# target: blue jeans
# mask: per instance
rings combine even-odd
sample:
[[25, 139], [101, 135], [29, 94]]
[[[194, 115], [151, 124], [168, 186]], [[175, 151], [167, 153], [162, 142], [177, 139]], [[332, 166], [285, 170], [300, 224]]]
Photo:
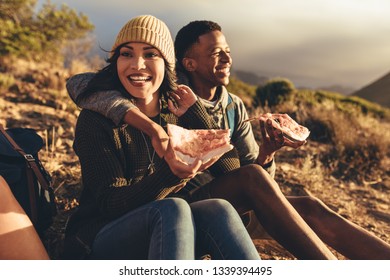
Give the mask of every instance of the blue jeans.
[[94, 241], [90, 258], [95, 259], [178, 259], [182, 260], [195, 259], [195, 239], [197, 243], [197, 254], [211, 254], [213, 259], [258, 259], [259, 256], [240, 218], [234, 208], [226, 201], [219, 199], [213, 199], [196, 202], [189, 205], [185, 200], [178, 198], [167, 198], [162, 200], [151, 202], [132, 211], [111, 222], [101, 229]]
[[260, 259], [259, 255], [238, 213], [228, 201], [221, 199], [205, 199], [190, 204], [196, 227], [196, 247], [197, 255], [210, 254], [212, 259], [219, 260], [253, 260]]

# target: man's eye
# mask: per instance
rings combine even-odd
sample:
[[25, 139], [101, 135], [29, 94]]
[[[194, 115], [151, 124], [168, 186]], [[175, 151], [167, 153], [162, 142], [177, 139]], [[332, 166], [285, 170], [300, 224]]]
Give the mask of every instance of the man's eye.
[[212, 57], [218, 57], [224, 55], [228, 55], [230, 54], [230, 50], [225, 50], [227, 51], [222, 50], [217, 52], [212, 53]]

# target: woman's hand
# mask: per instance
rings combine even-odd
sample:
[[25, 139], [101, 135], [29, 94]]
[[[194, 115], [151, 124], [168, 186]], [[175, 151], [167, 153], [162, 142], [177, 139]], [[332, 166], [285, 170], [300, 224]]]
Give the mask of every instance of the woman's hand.
[[191, 165], [189, 165], [180, 160], [176, 155], [171, 145], [171, 141], [169, 141], [168, 146], [166, 153], [164, 157], [165, 160], [169, 166], [173, 174], [182, 179], [193, 178], [197, 173], [202, 165], [202, 161], [198, 159], [194, 161]]
[[188, 109], [190, 107], [196, 102], [197, 98], [195, 94], [188, 86], [184, 85], [178, 85], [176, 92], [171, 94], [171, 96], [175, 99], [176, 105], [171, 101], [173, 100], [168, 100], [168, 107], [170, 111], [174, 114], [179, 117], [183, 115]]
[[187, 164], [177, 157], [170, 143], [168, 145], [167, 151], [164, 157], [171, 170], [173, 174], [182, 179], [190, 179], [196, 176], [196, 174], [203, 171], [207, 169], [217, 161], [221, 156], [216, 156], [207, 161], [203, 163], [200, 159], [196, 159], [192, 164]]

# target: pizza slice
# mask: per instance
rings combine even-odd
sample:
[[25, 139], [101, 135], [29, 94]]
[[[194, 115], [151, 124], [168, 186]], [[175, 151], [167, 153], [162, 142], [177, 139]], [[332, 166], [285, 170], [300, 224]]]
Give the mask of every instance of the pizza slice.
[[290, 140], [290, 141], [297, 142], [305, 141], [308, 137], [310, 134], [310, 130], [306, 127], [299, 124], [295, 121], [287, 114], [275, 114], [267, 113], [262, 115], [245, 120], [245, 121], [249, 121], [256, 120], [272, 118], [279, 126], [279, 127], [283, 133], [284, 137]]
[[185, 163], [190, 164], [194, 162], [197, 157], [204, 162], [204, 163], [216, 156], [220, 156], [232, 149], [233, 147], [230, 143], [230, 129], [191, 129], [191, 130], [172, 124], [167, 124], [168, 134], [170, 137], [171, 144], [177, 156]]

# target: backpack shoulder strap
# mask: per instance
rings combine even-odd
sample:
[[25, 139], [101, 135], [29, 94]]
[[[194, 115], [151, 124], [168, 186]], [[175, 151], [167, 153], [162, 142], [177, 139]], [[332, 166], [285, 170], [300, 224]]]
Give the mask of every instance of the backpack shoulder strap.
[[0, 131], [7, 139], [15, 151], [22, 155], [26, 161], [26, 162], [31, 169], [34, 173], [42, 187], [46, 190], [49, 190], [50, 186], [49, 184], [42, 174], [35, 160], [34, 156], [30, 154], [26, 154], [24, 151], [12, 138], [5, 130], [3, 126], [0, 123]]
[[228, 91], [228, 103], [226, 108], [226, 112], [228, 120], [228, 124], [230, 129], [230, 138], [232, 138], [233, 132], [235, 129], [235, 125], [236, 123], [235, 118], [236, 116], [235, 111], [235, 107], [236, 107], [232, 97], [230, 93]]

